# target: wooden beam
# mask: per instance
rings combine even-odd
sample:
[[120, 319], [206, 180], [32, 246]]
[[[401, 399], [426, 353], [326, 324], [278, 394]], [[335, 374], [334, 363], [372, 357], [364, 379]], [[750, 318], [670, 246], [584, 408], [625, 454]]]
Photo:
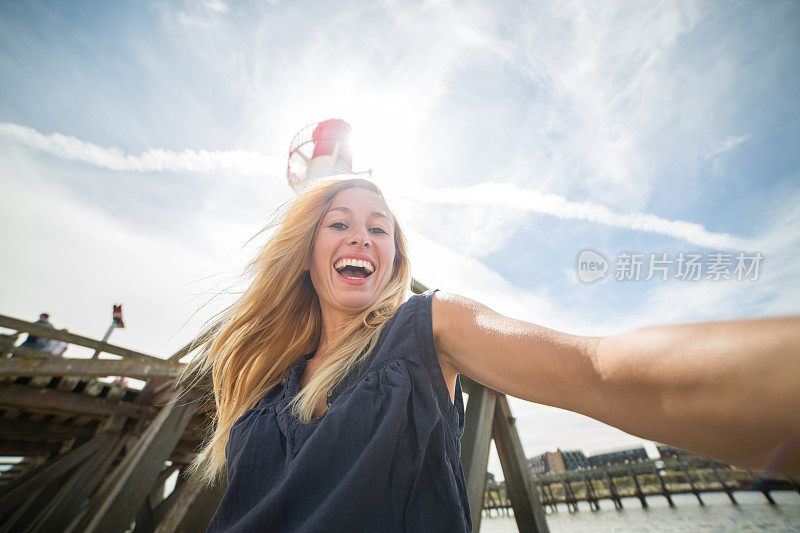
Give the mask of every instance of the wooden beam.
[[10, 533], [13, 531], [19, 531], [22, 529], [15, 527], [19, 522], [30, 516], [31, 507], [37, 502], [49, 495], [48, 486], [43, 487], [33, 487], [30, 493], [25, 495], [26, 497], [15, 506], [4, 513], [0, 512], [0, 533]]
[[413, 278], [412, 277], [411, 284], [411, 291], [416, 294], [420, 294], [428, 290], [428, 287], [423, 284], [417, 280]]
[[134, 359], [163, 361], [163, 359], [153, 356], [86, 337], [68, 332], [63, 330], [59, 330], [31, 322], [26, 321], [3, 315], [0, 315], [0, 326], [18, 331], [31, 332], [34, 336], [57, 340], [90, 348], [111, 354]]
[[107, 434], [101, 434], [58, 459], [49, 462], [22, 478], [6, 491], [0, 499], [0, 515], [23, 502], [35, 488], [39, 488], [47, 485], [55, 479], [64, 475], [77, 465], [93, 454], [105, 444], [112, 437]]
[[154, 483], [149, 495], [150, 504], [153, 509], [157, 506], [164, 500], [165, 484], [166, 480], [176, 471], [179, 469], [179, 465], [174, 463], [165, 467], [159, 474]]
[[96, 453], [70, 476], [70, 478], [49, 501], [38, 510], [38, 515], [28, 531], [36, 533], [46, 533], [52, 531], [63, 531], [65, 526], [80, 510], [83, 502], [99, 483], [100, 479], [121, 450], [121, 444], [126, 437], [122, 437], [118, 434], [106, 434], [110, 436]]
[[46, 422], [32, 423], [28, 420], [12, 419], [0, 419], [0, 440], [36, 440], [63, 441], [71, 438], [90, 439], [95, 433], [94, 429], [91, 425], [79, 426], [54, 422]]
[[517, 526], [520, 532], [543, 533], [549, 532], [545, 513], [538, 496], [533, 479], [506, 396], [500, 393], [494, 393], [497, 395], [494, 412], [492, 432], [506, 482], [507, 493], [511, 501]]
[[473, 393], [473, 391], [478, 391], [485, 386], [475, 381], [464, 374], [460, 374], [461, 385], [463, 392], [469, 395]]
[[11, 359], [0, 360], [0, 377], [23, 376], [76, 376], [85, 377], [126, 376], [145, 380], [152, 377], [177, 378], [183, 366], [162, 360], [152, 361], [129, 359], [116, 360], [104, 359], [50, 358], [34, 358], [16, 357]]
[[481, 386], [470, 392], [466, 412], [465, 429], [462, 438], [462, 452], [461, 456], [462, 468], [466, 478], [468, 498], [473, 530], [478, 532], [480, 524], [483, 499], [487, 474], [487, 468], [492, 428], [492, 423], [497, 393], [490, 389]]
[[150, 497], [148, 494], [145, 498], [135, 516], [135, 527], [132, 533], [152, 533], [155, 527], [155, 520], [153, 514], [153, 510]]
[[0, 455], [7, 456], [25, 456], [46, 455], [57, 454], [62, 447], [62, 443], [53, 441], [47, 442], [39, 442], [11, 439], [0, 440]]
[[29, 346], [21, 346], [11, 346], [7, 352], [15, 357], [48, 358], [57, 358], [60, 356]]
[[158, 524], [155, 533], [192, 533], [206, 530], [228, 486], [223, 482], [209, 488], [202, 487], [197, 483], [186, 481], [175, 491], [179, 493], [174, 502], [166, 512], [166, 516]]
[[189, 421], [197, 404], [197, 400], [184, 396], [177, 402], [173, 400], [161, 410], [139, 439], [136, 445], [120, 464], [110, 479], [106, 490], [99, 493], [93, 501], [87, 514], [76, 529], [84, 533], [98, 533], [110, 531], [124, 531], [130, 526], [158, 476]]
[[54, 389], [32, 389], [23, 385], [6, 385], [0, 387], [0, 406], [9, 406], [14, 408], [49, 412], [88, 415], [101, 418], [114, 414], [122, 414], [136, 418], [140, 418], [154, 414], [155, 410], [151, 407], [139, 405], [129, 402], [117, 401], [94, 397], [83, 394], [59, 391]]
[[204, 344], [218, 331], [222, 324], [220, 321], [204, 331], [198, 336], [168, 358], [169, 361], [177, 363], [181, 359], [187, 355], [197, 347]]

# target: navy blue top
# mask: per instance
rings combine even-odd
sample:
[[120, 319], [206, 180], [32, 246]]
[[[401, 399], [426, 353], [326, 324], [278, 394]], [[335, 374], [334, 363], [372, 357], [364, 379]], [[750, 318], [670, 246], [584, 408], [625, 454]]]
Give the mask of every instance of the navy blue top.
[[233, 425], [226, 450], [228, 487], [207, 531], [212, 532], [300, 531], [459, 532], [472, 530], [464, 476], [460, 460], [460, 443], [465, 421], [460, 376], [456, 379], [455, 404], [452, 402], [434, 348], [431, 314], [432, 290], [413, 296], [399, 307], [364, 364], [331, 391], [326, 412], [316, 420], [303, 424], [284, 407], [300, 390], [300, 376], [313, 353], [303, 356], [291, 367], [285, 380], [269, 391], [254, 408], [247, 411]]

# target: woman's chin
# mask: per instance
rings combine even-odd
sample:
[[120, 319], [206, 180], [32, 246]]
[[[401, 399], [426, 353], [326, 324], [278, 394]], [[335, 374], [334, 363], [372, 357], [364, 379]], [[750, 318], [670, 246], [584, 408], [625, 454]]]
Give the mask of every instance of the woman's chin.
[[336, 302], [341, 306], [354, 312], [359, 312], [367, 308], [373, 303], [375, 298], [374, 289], [371, 285], [351, 286], [344, 287], [335, 291], [334, 297]]

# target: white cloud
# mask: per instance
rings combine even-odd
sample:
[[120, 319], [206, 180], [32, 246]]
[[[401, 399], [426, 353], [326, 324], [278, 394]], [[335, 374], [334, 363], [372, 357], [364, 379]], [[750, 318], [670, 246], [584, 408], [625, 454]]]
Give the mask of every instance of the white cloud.
[[[193, 337], [207, 318], [220, 309], [220, 299], [194, 316], [222, 277], [221, 268], [231, 265], [222, 254], [213, 255], [178, 237], [155, 235], [146, 229], [128, 224], [66, 195], [58, 189], [42, 182], [36, 174], [26, 173], [16, 180], [4, 179], [3, 188], [9, 194], [0, 195], [3, 241], [8, 250], [15, 250], [3, 260], [3, 276], [15, 282], [8, 283], [2, 292], [3, 313], [25, 319], [37, 316], [43, 310], [48, 310], [56, 326], [99, 339], [110, 321], [111, 303], [123, 303], [127, 328], [114, 331], [111, 342], [162, 357], [168, 356]], [[86, 350], [71, 346], [69, 354], [79, 355]]]
[[205, 0], [203, 3], [207, 8], [221, 13], [225, 13], [229, 11], [229, 8], [227, 4], [221, 0]]
[[533, 96], [524, 116], [533, 127], [522, 128], [519, 133], [526, 142], [520, 144], [522, 151], [505, 174], [520, 181], [535, 172], [538, 189], [564, 194], [589, 192], [599, 202], [615, 209], [644, 210], [656, 185], [657, 169], [648, 150], [648, 138], [668, 117], [663, 110], [677, 104], [670, 100], [670, 56], [682, 36], [691, 31], [700, 16], [694, 2], [644, 3], [632, 5], [628, 2], [585, 3], [572, 1], [551, 4], [533, 3], [512, 19], [514, 56], [510, 69], [518, 70], [531, 81]]
[[704, 152], [704, 157], [707, 159], [711, 159], [728, 152], [732, 151], [740, 146], [750, 139], [750, 135], [745, 135], [741, 136], [730, 136], [722, 141], [714, 143], [707, 148]]
[[128, 154], [119, 148], [102, 146], [59, 133], [43, 134], [32, 128], [8, 122], [0, 122], [0, 135], [18, 143], [63, 159], [82, 162], [109, 169], [142, 172], [163, 171], [186, 172], [221, 172], [251, 176], [280, 175], [283, 170], [284, 160], [253, 151], [235, 150], [230, 151], [185, 149], [177, 152], [158, 148], [148, 150], [138, 155]]
[[657, 286], [643, 302], [638, 312], [640, 326], [649, 325], [650, 317], [657, 316], [660, 323], [672, 323], [708, 319], [733, 319], [748, 316], [770, 316], [796, 314], [800, 313], [800, 286], [797, 282], [797, 259], [800, 255], [800, 212], [796, 207], [800, 202], [800, 191], [788, 196], [787, 200], [771, 217], [767, 226], [754, 241], [760, 244], [759, 250], [765, 252], [759, 267], [759, 277], [755, 280], [727, 280], [699, 282], [677, 282]]

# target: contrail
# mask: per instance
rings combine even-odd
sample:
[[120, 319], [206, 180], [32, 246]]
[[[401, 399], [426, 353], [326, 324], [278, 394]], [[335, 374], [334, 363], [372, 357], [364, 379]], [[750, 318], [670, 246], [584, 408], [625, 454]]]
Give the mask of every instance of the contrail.
[[521, 188], [509, 183], [483, 183], [472, 186], [432, 189], [422, 186], [415, 187], [413, 197], [416, 201], [456, 205], [472, 205], [505, 207], [530, 212], [542, 213], [563, 219], [584, 220], [618, 228], [662, 234], [689, 242], [702, 247], [718, 249], [749, 250], [758, 249], [759, 244], [753, 241], [723, 233], [710, 232], [700, 224], [681, 220], [669, 220], [649, 213], [617, 213], [602, 205], [589, 202], [575, 202], [555, 194]]
[[255, 175], [259, 176], [280, 174], [285, 163], [284, 159], [262, 154], [255, 151], [233, 150], [229, 151], [211, 150], [187, 150], [175, 151], [160, 149], [151, 149], [136, 155], [127, 153], [117, 147], [107, 147], [84, 141], [71, 136], [55, 133], [45, 135], [32, 128], [8, 122], [0, 122], [0, 134], [19, 143], [63, 159], [88, 163], [97, 166], [114, 170], [142, 172], [157, 171], [194, 172], [223, 172], [244, 175]]

